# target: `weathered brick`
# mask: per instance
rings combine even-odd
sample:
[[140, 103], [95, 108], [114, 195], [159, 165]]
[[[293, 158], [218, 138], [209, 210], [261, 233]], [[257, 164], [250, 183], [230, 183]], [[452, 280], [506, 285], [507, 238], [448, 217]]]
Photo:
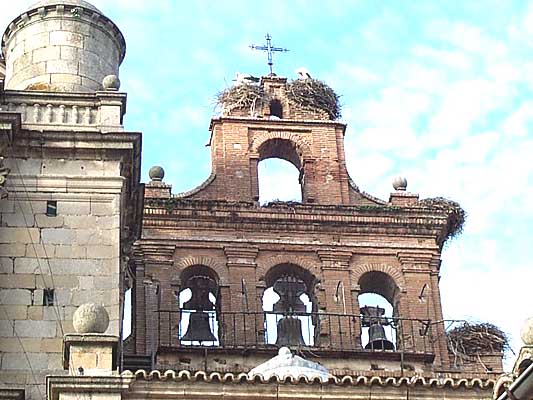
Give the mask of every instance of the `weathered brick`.
[[69, 245], [58, 245], [55, 250], [55, 257], [60, 258], [76, 258], [80, 259], [87, 258], [87, 246]]
[[110, 246], [101, 245], [97, 246], [87, 246], [87, 255], [92, 258], [98, 258], [96, 259], [105, 258], [118, 258], [119, 254], [118, 253], [118, 246]]
[[43, 243], [48, 244], [59, 244], [63, 245], [75, 243], [76, 237], [76, 233], [74, 230], [62, 228], [51, 228], [47, 229], [42, 229], [41, 234]]
[[27, 316], [29, 320], [42, 320], [43, 318], [43, 308], [42, 304], [37, 306], [29, 306], [27, 312]]
[[53, 258], [55, 255], [55, 245], [39, 243], [31, 244], [26, 245], [25, 257], [33, 258], [37, 257], [43, 259]]
[[26, 245], [19, 243], [12, 243], [8, 244], [0, 244], [0, 257], [17, 257], [24, 256], [26, 252]]
[[35, 275], [31, 274], [0, 274], [0, 288], [13, 288], [34, 289], [35, 287]]
[[28, 306], [26, 305], [4, 305], [4, 311], [0, 313], [0, 319], [5, 320], [3, 319], [14, 320], [22, 320], [27, 318], [27, 310]]
[[40, 237], [39, 230], [35, 228], [18, 228], [0, 227], [0, 243], [18, 244], [35, 243], [39, 243]]
[[104, 225], [97, 224], [97, 217], [93, 215], [66, 215], [64, 218], [64, 226], [68, 228], [81, 228], [88, 229], [97, 227], [101, 227]]
[[0, 272], [1, 274], [12, 273], [14, 272], [14, 260], [13, 258], [1, 257], [0, 260]]
[[25, 289], [0, 289], [0, 304], [9, 305], [32, 305], [32, 291]]
[[40, 370], [48, 368], [48, 354], [44, 353], [29, 353], [27, 352], [25, 356], [15, 353], [6, 353], [2, 358], [2, 368], [6, 369], [19, 370], [29, 370], [30, 368], [34, 370]]
[[28, 321], [15, 321], [15, 333], [21, 337], [32, 337], [36, 338], [40, 337], [47, 338], [54, 337], [56, 336], [57, 322], [55, 321]]
[[58, 201], [58, 214], [65, 216], [80, 215], [84, 216], [90, 214], [90, 202], [86, 201]]
[[63, 216], [48, 216], [45, 214], [36, 214], [35, 217], [36, 226], [40, 228], [58, 228], [63, 226]]

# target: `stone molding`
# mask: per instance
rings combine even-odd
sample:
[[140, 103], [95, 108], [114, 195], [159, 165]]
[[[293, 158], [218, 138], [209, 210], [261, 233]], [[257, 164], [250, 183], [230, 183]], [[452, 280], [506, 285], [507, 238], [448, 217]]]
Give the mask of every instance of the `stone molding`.
[[[471, 388], [477, 388], [492, 391], [495, 380], [486, 376], [476, 376], [459, 378], [442, 374], [427, 376], [414, 375], [410, 376], [378, 376], [369, 370], [366, 375], [354, 375], [334, 376], [321, 384], [335, 386], [378, 386], [385, 387], [389, 386], [398, 387], [404, 386], [411, 387], [419, 386], [437, 388], [451, 387], [452, 389]], [[169, 370], [162, 372], [158, 370], [149, 371], [139, 370], [134, 373], [125, 370], [120, 376], [129, 377], [134, 376], [136, 380], [182, 381], [228, 383], [239, 384], [248, 383], [273, 384], [271, 383], [291, 385], [302, 383], [311, 384], [321, 383], [319, 379], [308, 380], [306, 376], [292, 377], [262, 379], [259, 375], [252, 378], [245, 373], [222, 373], [216, 372], [208, 373], [203, 371], [193, 372], [187, 370], [177, 371]]]
[[227, 259], [227, 266], [230, 267], [238, 266], [239, 267], [250, 267], [254, 268], [257, 266], [256, 262], [256, 258], [259, 251], [258, 247], [248, 246], [244, 247], [232, 246], [225, 246], [224, 249]]
[[123, 394], [127, 393], [135, 379], [135, 377], [129, 374], [123, 374], [119, 376], [46, 376], [47, 396], [47, 400], [74, 399], [84, 398], [89, 394], [99, 394], [99, 398], [105, 398], [109, 400], [114, 399], [120, 400]]

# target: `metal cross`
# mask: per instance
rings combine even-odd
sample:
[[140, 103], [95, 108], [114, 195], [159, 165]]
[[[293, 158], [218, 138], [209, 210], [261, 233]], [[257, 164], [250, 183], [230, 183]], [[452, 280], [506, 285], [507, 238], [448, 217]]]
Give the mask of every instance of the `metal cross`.
[[267, 32], [266, 39], [266, 46], [262, 46], [250, 45], [250, 48], [255, 50], [259, 50], [266, 51], [267, 53], [268, 63], [270, 71], [270, 74], [272, 77], [273, 73], [273, 59], [272, 61], [273, 52], [285, 52], [289, 51], [288, 49], [277, 47], [273, 47], [271, 41], [271, 37]]

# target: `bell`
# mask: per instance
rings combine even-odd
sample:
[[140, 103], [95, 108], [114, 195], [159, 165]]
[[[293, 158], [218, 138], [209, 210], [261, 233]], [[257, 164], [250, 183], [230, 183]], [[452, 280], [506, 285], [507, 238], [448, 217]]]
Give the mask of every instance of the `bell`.
[[365, 349], [380, 350], [394, 350], [394, 344], [387, 339], [383, 326], [378, 322], [378, 323], [370, 325], [368, 333], [369, 337], [369, 343], [365, 347]]
[[389, 320], [384, 315], [386, 310], [380, 307], [366, 306], [361, 308], [361, 312], [363, 316], [362, 325], [369, 328], [368, 332], [369, 342], [365, 347], [365, 349], [378, 350], [394, 350], [394, 344], [387, 339], [383, 325], [390, 325]]
[[296, 346], [305, 345], [302, 335], [301, 320], [297, 318], [289, 316], [286, 316], [279, 320], [277, 324], [277, 336], [276, 345], [281, 347], [282, 346]]
[[188, 328], [186, 333], [181, 339], [181, 341], [215, 342], [217, 339], [213, 334], [211, 330], [209, 318], [209, 314], [205, 312], [201, 311], [196, 311], [192, 313], [191, 312], [190, 316]]

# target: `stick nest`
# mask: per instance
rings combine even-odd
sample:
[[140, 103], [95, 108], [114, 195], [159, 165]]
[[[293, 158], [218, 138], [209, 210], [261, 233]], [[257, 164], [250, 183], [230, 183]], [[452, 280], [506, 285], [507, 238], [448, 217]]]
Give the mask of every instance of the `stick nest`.
[[216, 103], [223, 108], [227, 113], [235, 109], [249, 109], [252, 114], [254, 110], [262, 101], [267, 101], [269, 96], [260, 85], [248, 84], [238, 84], [230, 87], [220, 92], [216, 96]]
[[451, 238], [455, 238], [463, 232], [464, 226], [466, 219], [466, 212], [462, 208], [459, 203], [442, 197], [437, 197], [435, 198], [431, 198], [420, 200], [419, 204], [426, 207], [439, 209], [448, 212], [448, 219], [447, 232], [443, 242]]
[[456, 355], [472, 355], [486, 353], [496, 353], [503, 352], [510, 349], [509, 340], [504, 332], [494, 325], [486, 323], [471, 324], [466, 322], [456, 327], [447, 332], [448, 344], [449, 351]]
[[333, 89], [323, 82], [315, 79], [298, 79], [288, 83], [286, 88], [289, 99], [294, 102], [314, 111], [321, 110], [326, 111], [332, 121], [341, 117], [341, 108], [338, 95], [333, 90]]

